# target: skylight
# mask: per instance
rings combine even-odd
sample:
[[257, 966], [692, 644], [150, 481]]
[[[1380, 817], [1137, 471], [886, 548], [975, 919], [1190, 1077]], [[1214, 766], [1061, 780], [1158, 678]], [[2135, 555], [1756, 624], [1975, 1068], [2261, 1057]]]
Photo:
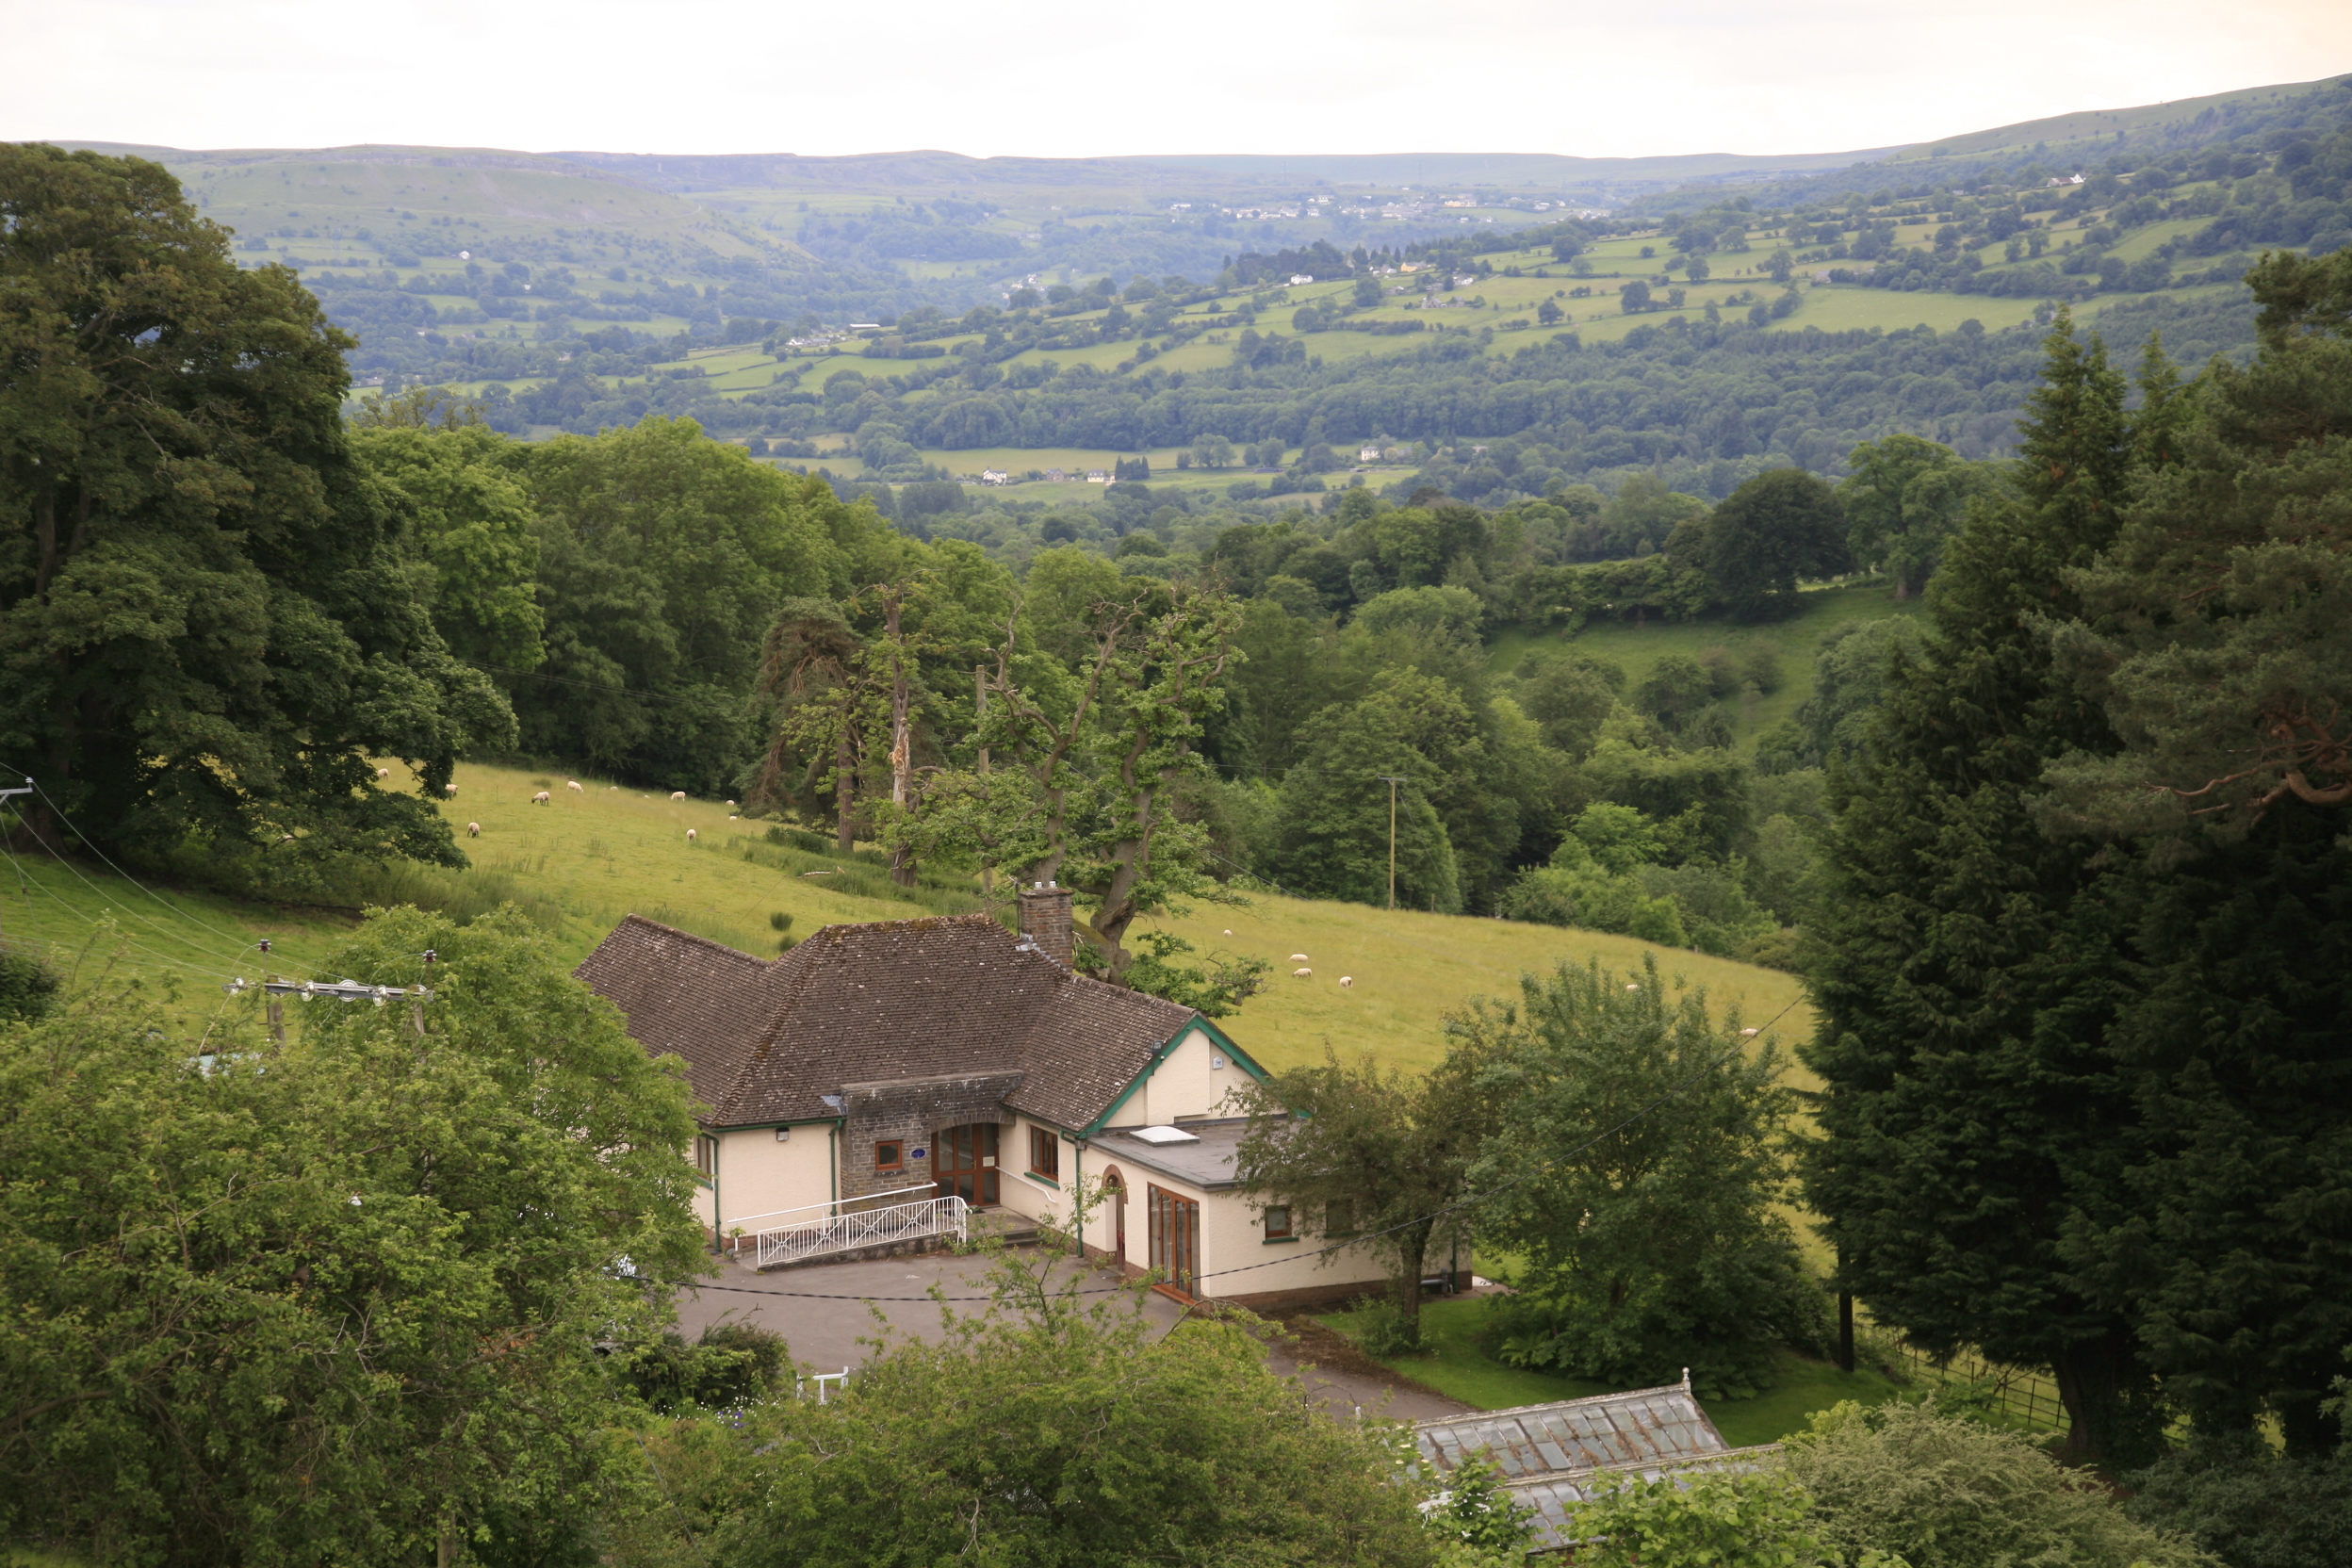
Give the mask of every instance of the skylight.
[[1141, 1141], [1154, 1145], [1168, 1145], [1200, 1142], [1198, 1135], [1169, 1125], [1155, 1125], [1137, 1129], [1131, 1135]]

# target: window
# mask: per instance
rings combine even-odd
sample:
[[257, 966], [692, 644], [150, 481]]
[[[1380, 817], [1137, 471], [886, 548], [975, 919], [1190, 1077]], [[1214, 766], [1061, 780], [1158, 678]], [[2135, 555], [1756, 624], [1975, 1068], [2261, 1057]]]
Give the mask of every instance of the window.
[[714, 1177], [717, 1160], [718, 1139], [710, 1135], [698, 1135], [694, 1141], [694, 1162], [698, 1172], [706, 1178]]
[[1355, 1231], [1352, 1200], [1332, 1200], [1327, 1206], [1324, 1230], [1326, 1234], [1335, 1236], [1353, 1234]]
[[1293, 1235], [1291, 1210], [1288, 1205], [1272, 1205], [1264, 1210], [1264, 1228], [1266, 1240], [1288, 1239]]
[[904, 1143], [900, 1140], [877, 1141], [874, 1147], [874, 1166], [877, 1171], [892, 1171], [904, 1168]]
[[1055, 1132], [1050, 1129], [1033, 1127], [1030, 1131], [1030, 1168], [1031, 1173], [1058, 1181], [1058, 1157], [1059, 1138]]

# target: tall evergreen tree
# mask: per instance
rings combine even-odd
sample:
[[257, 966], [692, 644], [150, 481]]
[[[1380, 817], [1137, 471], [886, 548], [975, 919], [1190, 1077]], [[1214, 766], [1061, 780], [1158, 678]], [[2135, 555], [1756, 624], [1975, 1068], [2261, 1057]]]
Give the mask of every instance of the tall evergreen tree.
[[1929, 596], [1934, 632], [1921, 656], [1894, 662], [1882, 722], [1864, 758], [1835, 775], [1824, 916], [1810, 982], [1821, 1023], [1804, 1057], [1826, 1082], [1806, 1187], [1840, 1253], [1842, 1277], [1882, 1320], [1935, 1350], [1972, 1344], [1999, 1361], [2052, 1367], [2073, 1423], [2069, 1449], [2081, 1459], [2128, 1452], [2148, 1391], [2126, 1314], [2079, 1289], [2059, 1244], [2079, 1186], [2113, 1171], [2125, 1108], [2106, 1041], [2118, 1001], [2126, 912], [2093, 844], [2046, 838], [2027, 806], [2046, 764], [2065, 750], [2111, 744], [2100, 710], [2055, 674], [2034, 617], [2071, 612], [2067, 575], [2110, 543], [2135, 459], [2124, 385], [2096, 337], [2082, 343], [2063, 315], [2049, 340], [2045, 384], [2034, 394], [2009, 497], [1974, 509]]

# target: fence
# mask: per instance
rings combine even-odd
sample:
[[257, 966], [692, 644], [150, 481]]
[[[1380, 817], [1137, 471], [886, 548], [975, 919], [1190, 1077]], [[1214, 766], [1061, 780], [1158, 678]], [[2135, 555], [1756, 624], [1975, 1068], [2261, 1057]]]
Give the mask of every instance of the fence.
[[2034, 1431], [2050, 1431], [2065, 1429], [2070, 1423], [2054, 1381], [2047, 1374], [1990, 1364], [1972, 1351], [1964, 1351], [1942, 1363], [1921, 1351], [1904, 1345], [1899, 1348], [1916, 1376], [1941, 1388], [1963, 1390], [1984, 1400], [1993, 1412]]
[[765, 1268], [830, 1253], [948, 1234], [961, 1241], [968, 1235], [969, 1211], [965, 1199], [950, 1196], [880, 1209], [811, 1219], [763, 1231], [755, 1235], [755, 1267]]

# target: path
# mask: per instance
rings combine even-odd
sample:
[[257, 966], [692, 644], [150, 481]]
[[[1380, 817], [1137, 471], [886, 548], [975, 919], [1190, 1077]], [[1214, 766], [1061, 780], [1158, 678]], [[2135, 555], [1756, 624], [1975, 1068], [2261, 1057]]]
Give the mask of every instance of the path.
[[[935, 1284], [951, 1300], [957, 1314], [978, 1313], [986, 1305], [988, 1257], [934, 1253], [758, 1273], [731, 1261], [716, 1262], [703, 1287], [680, 1292], [678, 1324], [689, 1340], [726, 1318], [753, 1323], [784, 1336], [794, 1362], [815, 1372], [855, 1368], [874, 1353], [872, 1342], [889, 1332], [934, 1342], [941, 1336], [940, 1307], [925, 1295]], [[1338, 1413], [1363, 1412], [1406, 1421], [1464, 1413], [1472, 1407], [1406, 1383], [1310, 1320], [1293, 1316], [1282, 1321], [1297, 1336], [1293, 1344], [1277, 1339], [1269, 1348], [1269, 1364], [1282, 1375], [1297, 1376], [1302, 1360], [1310, 1364], [1308, 1387]], [[1175, 1324], [1183, 1309], [1164, 1295], [1144, 1293], [1139, 1310], [1164, 1330]], [[1087, 1286], [1124, 1305], [1138, 1298], [1097, 1272]]]

